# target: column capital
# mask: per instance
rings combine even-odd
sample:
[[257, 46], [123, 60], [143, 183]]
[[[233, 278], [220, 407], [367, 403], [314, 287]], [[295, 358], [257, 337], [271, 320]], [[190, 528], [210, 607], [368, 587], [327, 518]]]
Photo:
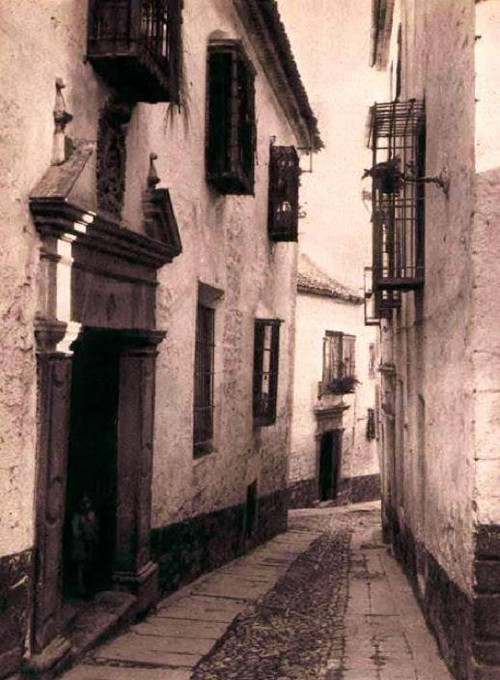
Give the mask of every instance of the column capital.
[[67, 324], [56, 320], [37, 319], [35, 322], [35, 331], [36, 347], [37, 353], [42, 354], [54, 353], [57, 352], [57, 346], [63, 339], [67, 330]]

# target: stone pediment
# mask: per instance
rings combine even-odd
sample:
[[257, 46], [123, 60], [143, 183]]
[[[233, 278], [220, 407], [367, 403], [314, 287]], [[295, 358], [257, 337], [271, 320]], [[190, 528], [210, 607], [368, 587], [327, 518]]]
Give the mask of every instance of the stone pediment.
[[181, 241], [176, 218], [174, 212], [169, 190], [162, 188], [146, 189], [143, 196], [144, 229], [147, 236], [164, 244], [168, 244], [175, 256], [181, 253], [182, 249]]
[[96, 209], [95, 194], [95, 163], [93, 157], [96, 143], [81, 140], [74, 144], [68, 157], [63, 163], [51, 165], [30, 194], [30, 207], [37, 230], [43, 235], [58, 236], [65, 234], [73, 236], [75, 241], [83, 246], [156, 269], [169, 262], [182, 251], [181, 241], [168, 190], [164, 189], [149, 189], [144, 192], [144, 224], [146, 233], [142, 234], [123, 227], [121, 223], [111, 216], [99, 214]]

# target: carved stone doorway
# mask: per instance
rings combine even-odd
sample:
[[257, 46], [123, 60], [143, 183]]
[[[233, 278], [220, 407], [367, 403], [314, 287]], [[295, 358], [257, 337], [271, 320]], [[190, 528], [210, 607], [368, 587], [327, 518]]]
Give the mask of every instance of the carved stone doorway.
[[135, 596], [134, 611], [138, 614], [148, 609], [158, 596], [157, 567], [150, 559], [149, 540], [151, 505], [155, 372], [157, 346], [165, 335], [162, 331], [134, 329], [106, 329], [85, 327], [71, 347], [72, 354], [65, 355], [59, 352], [39, 352], [39, 406], [40, 418], [39, 483], [37, 501], [37, 542], [33, 646], [37, 654], [52, 644], [54, 656], [67, 651], [69, 643], [60, 644], [67, 612], [72, 616], [72, 609], [63, 610], [63, 596], [71, 592], [72, 551], [70, 534], [75, 508], [84, 492], [92, 499], [100, 523], [98, 553], [94, 572], [89, 579], [91, 591], [110, 589], [127, 592]]
[[116, 539], [117, 489], [117, 433], [119, 366], [119, 348], [113, 338], [106, 334], [85, 330], [73, 346], [71, 397], [68, 449], [64, 535], [63, 548], [63, 590], [65, 597], [89, 599], [96, 591], [111, 589], [113, 564]]

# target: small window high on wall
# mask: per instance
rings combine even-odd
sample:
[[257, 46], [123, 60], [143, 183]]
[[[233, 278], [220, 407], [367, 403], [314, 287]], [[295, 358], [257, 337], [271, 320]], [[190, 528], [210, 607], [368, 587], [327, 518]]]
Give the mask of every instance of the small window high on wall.
[[279, 339], [280, 321], [276, 319], [272, 320], [257, 319], [255, 323], [254, 350], [253, 395], [253, 410], [254, 424], [261, 426], [272, 425], [276, 420], [276, 411], [278, 380], [279, 354]]

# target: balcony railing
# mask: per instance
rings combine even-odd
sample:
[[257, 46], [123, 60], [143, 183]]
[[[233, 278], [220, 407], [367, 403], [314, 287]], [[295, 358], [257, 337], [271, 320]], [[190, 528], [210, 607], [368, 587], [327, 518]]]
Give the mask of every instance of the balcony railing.
[[[373, 105], [370, 112], [370, 136], [373, 153], [373, 167], [366, 173], [372, 175], [373, 225], [373, 271], [374, 289], [403, 291], [418, 288], [424, 284], [424, 184], [420, 180], [425, 176], [425, 121], [423, 104], [413, 99], [406, 102], [393, 102]], [[384, 305], [381, 298], [377, 303], [378, 308]]]
[[182, 0], [89, 0], [88, 48], [88, 59], [102, 78], [130, 99], [144, 102], [178, 101], [181, 52], [181, 22]]

